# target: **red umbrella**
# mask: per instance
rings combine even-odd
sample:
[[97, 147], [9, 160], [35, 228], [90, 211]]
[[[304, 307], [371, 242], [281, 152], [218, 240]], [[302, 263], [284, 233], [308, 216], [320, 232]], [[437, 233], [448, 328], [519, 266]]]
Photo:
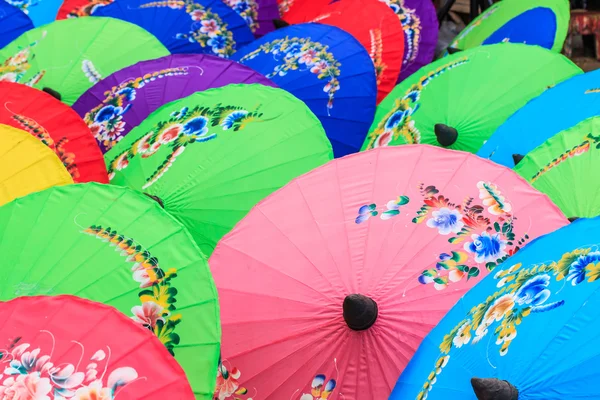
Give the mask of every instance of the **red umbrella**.
[[53, 150], [59, 157], [76, 183], [94, 181], [102, 183], [108, 183], [108, 178], [102, 153], [97, 144], [94, 137], [84, 121], [78, 115], [75, 111], [52, 95], [25, 85], [9, 82], [0, 82], [0, 124], [6, 124], [29, 132]]
[[404, 54], [404, 32], [399, 19], [389, 6], [378, 0], [347, 0], [336, 2], [310, 0], [302, 2], [301, 6], [292, 8], [284, 16], [285, 21], [291, 24], [314, 22], [335, 26], [344, 30], [356, 38], [368, 51], [374, 63], [377, 76], [378, 92], [377, 102], [379, 103], [395, 86], [400, 73]]
[[111, 399], [126, 400], [161, 400], [166, 399], [193, 400], [194, 396], [183, 370], [158, 339], [152, 333], [112, 307], [73, 296], [35, 296], [19, 298], [0, 304], [0, 373], [0, 399], [47, 400], [52, 399], [107, 400]]

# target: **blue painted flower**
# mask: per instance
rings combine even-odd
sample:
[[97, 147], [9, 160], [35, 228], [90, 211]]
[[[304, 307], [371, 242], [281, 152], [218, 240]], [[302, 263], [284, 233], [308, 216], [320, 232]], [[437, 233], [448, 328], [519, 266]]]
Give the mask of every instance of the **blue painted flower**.
[[493, 262], [506, 255], [505, 249], [507, 244], [507, 242], [501, 238], [500, 234], [498, 233], [490, 235], [488, 232], [484, 232], [480, 235], [474, 234], [472, 236], [472, 242], [465, 243], [464, 248], [467, 251], [474, 254], [474, 258], [477, 263], [489, 262]]
[[221, 125], [224, 131], [225, 130], [232, 128], [235, 123], [241, 120], [247, 116], [248, 112], [244, 110], [239, 110], [231, 113], [226, 117], [222, 121]]
[[447, 235], [451, 233], [459, 233], [465, 225], [462, 220], [463, 216], [457, 209], [451, 209], [444, 207], [432, 212], [432, 217], [426, 223], [428, 227], [438, 229], [439, 234], [443, 235]]
[[207, 41], [207, 44], [212, 47], [212, 50], [216, 52], [226, 47], [227, 43], [226, 38], [223, 36], [218, 35], [213, 37]]
[[243, 13], [249, 9], [249, 6], [247, 2], [245, 1], [239, 1], [234, 7], [234, 9], [238, 14]]
[[385, 129], [387, 130], [391, 130], [401, 124], [405, 117], [406, 113], [406, 111], [397, 111], [389, 117], [385, 124]]
[[190, 136], [195, 136], [199, 137], [207, 134], [208, 132], [208, 120], [204, 117], [200, 116], [192, 119], [183, 125], [182, 134]]
[[573, 286], [575, 286], [584, 281], [586, 274], [586, 267], [591, 264], [596, 264], [600, 262], [600, 251], [594, 251], [596, 252], [591, 252], [586, 255], [581, 255], [570, 265], [569, 272], [567, 276], [567, 280], [570, 281]]
[[547, 288], [550, 283], [550, 277], [547, 273], [542, 275], [535, 276], [524, 283], [515, 294], [514, 297], [515, 302], [520, 305], [537, 306], [543, 304], [550, 297], [551, 293]]
[[95, 121], [100, 123], [108, 121], [112, 119], [121, 114], [123, 110], [122, 109], [121, 107], [115, 107], [111, 105], [108, 105], [104, 107], [96, 114]]
[[135, 100], [136, 96], [136, 92], [134, 88], [128, 87], [127, 87], [118, 91], [117, 94], [118, 94], [123, 96], [125, 100], [130, 101], [131, 101]]
[[372, 216], [376, 216], [378, 215], [378, 211], [376, 211], [376, 206], [375, 204], [371, 204], [369, 205], [364, 205], [359, 208], [358, 215], [355, 220], [356, 224], [359, 224], [366, 221]]

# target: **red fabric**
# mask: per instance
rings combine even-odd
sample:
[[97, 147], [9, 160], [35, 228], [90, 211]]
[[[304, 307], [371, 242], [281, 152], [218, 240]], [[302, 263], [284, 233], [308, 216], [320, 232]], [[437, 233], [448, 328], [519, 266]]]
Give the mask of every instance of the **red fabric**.
[[[378, 0], [348, 0], [332, 3], [328, 0], [306, 0], [293, 8], [283, 16], [285, 21], [291, 24], [314, 22], [335, 26], [349, 33], [360, 42], [370, 55], [374, 62], [377, 73], [378, 89], [377, 103], [381, 102], [385, 97], [395, 86], [402, 67], [404, 52], [404, 33], [399, 19], [389, 6]], [[342, 72], [344, 61], [340, 59]]]
[[157, 338], [151, 332], [111, 307], [72, 296], [36, 296], [22, 297], [0, 304], [0, 347], [2, 351], [0, 357], [0, 399], [48, 399], [61, 398], [89, 400], [194, 400], [194, 395], [187, 381], [184, 371]]
[[45, 92], [18, 83], [6, 82], [0, 82], [0, 124], [9, 125], [27, 131], [39, 139], [57, 154], [73, 178], [74, 182], [87, 182], [94, 181], [102, 183], [109, 183], [103, 156], [91, 132], [84, 121], [68, 106]]
[[57, 14], [56, 20], [59, 20], [76, 17], [80, 17], [89, 16], [95, 10], [98, 5], [107, 5], [113, 2], [111, 0], [65, 0], [62, 5]]

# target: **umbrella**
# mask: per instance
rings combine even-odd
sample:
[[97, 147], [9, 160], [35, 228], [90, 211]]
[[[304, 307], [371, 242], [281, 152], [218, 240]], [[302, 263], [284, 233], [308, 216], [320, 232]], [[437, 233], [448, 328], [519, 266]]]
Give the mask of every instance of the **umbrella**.
[[256, 84], [248, 85], [231, 85], [201, 92], [163, 106], [152, 114], [105, 155], [111, 183], [136, 189], [154, 197], [176, 218], [186, 225], [204, 252], [210, 254], [218, 240], [226, 233], [259, 201], [297, 176], [329, 161], [332, 157], [331, 147], [318, 120], [302, 102], [283, 90]]
[[595, 399], [600, 397], [600, 387], [589, 383], [596, 378], [598, 364], [600, 360], [598, 323], [600, 307], [600, 297], [598, 287], [600, 253], [597, 233], [600, 228], [600, 218], [580, 220], [551, 234], [541, 237], [503, 264], [462, 298], [423, 342], [398, 382], [390, 400], [425, 399], [431, 400], [518, 399], [560, 400], [565, 399]]
[[559, 208], [569, 217], [575, 218], [584, 217], [590, 218], [600, 215], [600, 204], [597, 200], [596, 193], [600, 190], [598, 186], [600, 182], [593, 176], [600, 168], [600, 117], [593, 117], [557, 134], [527, 154], [524, 158], [515, 168], [516, 172], [531, 183], [533, 187], [548, 195]]
[[395, 381], [422, 339], [461, 295], [484, 275], [530, 240], [566, 224], [566, 219], [549, 200], [508, 169], [466, 153], [420, 145], [385, 148], [337, 159], [297, 179], [260, 203], [218, 244], [209, 262], [219, 293], [223, 334], [222, 353], [224, 368], [238, 373], [217, 378], [217, 393], [221, 394], [244, 388], [251, 393], [256, 390], [255, 398], [300, 400], [387, 399]]
[[109, 183], [103, 157], [88, 127], [78, 115], [68, 106], [46, 93], [20, 84], [9, 82], [0, 82], [0, 94], [3, 104], [0, 108], [0, 123], [12, 126], [26, 131], [33, 135], [56, 153], [75, 182], [97, 181], [103, 183]]
[[62, 0], [5, 0], [5, 2], [18, 8], [29, 17], [30, 24], [33, 23], [33, 26], [38, 27], [54, 21], [57, 11], [61, 4]]
[[363, 141], [369, 125], [372, 121], [375, 110], [377, 92], [376, 77], [373, 64], [366, 49], [351, 35], [336, 27], [312, 23], [289, 26], [266, 35], [234, 54], [233, 59], [254, 69], [269, 78], [280, 87], [288, 91], [304, 102], [320, 120], [333, 147], [335, 156], [339, 157], [357, 151]]
[[277, 0], [223, 0], [223, 2], [235, 10], [246, 22], [256, 36], [260, 37], [274, 30], [275, 28], [273, 21], [280, 17]]
[[139, 61], [159, 57], [168, 54], [167, 50], [151, 35], [139, 27], [125, 22], [107, 18], [85, 18], [59, 21], [28, 31], [0, 51], [0, 81], [16, 82], [39, 88], [49, 88], [66, 103], [70, 105], [88, 88], [105, 76], [115, 71]]
[[[590, 117], [600, 115], [600, 89], [598, 83], [600, 79], [600, 71], [593, 71], [570, 78], [543, 93], [532, 100], [516, 112], [501, 125], [481, 148], [477, 154], [511, 168], [526, 154], [559, 132], [567, 129]], [[553, 117], [548, 118], [550, 109]]]
[[125, 188], [94, 183], [86, 183], [53, 188], [27, 196], [0, 207], [0, 224], [3, 234], [0, 238], [0, 251], [2, 258], [0, 300], [5, 301], [18, 296], [70, 294], [113, 306], [141, 325], [152, 331], [175, 357], [186, 373], [197, 398], [209, 399], [213, 389], [220, 347], [219, 307], [215, 288], [205, 257], [194, 243], [186, 229], [167, 213], [154, 200]]
[[195, 399], [184, 372], [157, 339], [147, 330], [111, 307], [72, 296], [62, 296], [22, 297], [0, 304], [0, 316], [3, 322], [0, 328], [0, 341], [4, 350], [0, 359], [3, 374], [0, 391], [5, 399], [61, 399], [69, 398], [85, 400], [117, 399], [132, 400], [139, 399], [156, 400], [168, 398], [186, 400]]
[[0, 206], [16, 198], [57, 185], [65, 185], [73, 183], [72, 177], [56, 154], [40, 141], [27, 132], [7, 125], [0, 124], [0, 182]]
[[33, 24], [30, 18], [20, 9], [4, 1], [0, 2], [0, 48], [2, 48], [25, 32], [33, 28]]
[[537, 45], [556, 52], [560, 52], [567, 34], [570, 17], [570, 6], [568, 0], [505, 0], [496, 3], [475, 19], [458, 35], [450, 47], [456, 50], [464, 50], [483, 45], [495, 44], [500, 42], [523, 43], [530, 45]]
[[105, 78], [89, 89], [73, 104], [73, 109], [82, 117], [92, 130], [103, 152], [108, 151], [132, 129], [137, 126], [153, 112], [161, 106], [172, 101], [185, 97], [197, 92], [234, 83], [258, 83], [270, 86], [275, 85], [263, 76], [247, 67], [232, 61], [208, 55], [184, 55], [180, 54], [142, 62], [123, 69]]
[[56, 19], [59, 20], [70, 18], [76, 18], [90, 16], [93, 12], [102, 7], [111, 4], [114, 0], [65, 0], [58, 11]]
[[582, 72], [569, 59], [541, 48], [519, 44], [498, 44], [472, 49], [443, 58], [420, 70], [397, 86], [378, 107], [373, 124], [363, 146], [363, 150], [383, 146], [416, 143], [433, 144], [454, 149], [476, 152], [491, 135], [510, 115], [549, 87]]
[[374, 64], [377, 77], [378, 92], [377, 101], [380, 102], [395, 86], [401, 69], [404, 52], [404, 36], [402, 26], [393, 11], [383, 3], [378, 0], [344, 0], [336, 2], [320, 4], [324, 2], [307, 3], [300, 7], [295, 7], [284, 17], [286, 22], [295, 24], [307, 22], [315, 22], [339, 27], [352, 35], [367, 49]]
[[246, 22], [234, 11], [220, 0], [191, 0], [161, 1], [139, 0], [118, 0], [108, 5], [96, 8], [92, 15], [96, 16], [117, 18], [138, 25], [156, 36], [171, 53], [207, 53], [227, 58], [233, 54], [235, 50], [251, 42], [255, 38]]

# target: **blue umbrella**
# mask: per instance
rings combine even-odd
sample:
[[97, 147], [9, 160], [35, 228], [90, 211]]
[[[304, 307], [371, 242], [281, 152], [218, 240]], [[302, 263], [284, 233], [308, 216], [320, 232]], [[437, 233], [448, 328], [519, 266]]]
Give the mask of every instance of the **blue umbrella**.
[[34, 28], [32, 21], [25, 13], [18, 8], [9, 4], [4, 1], [0, 1], [0, 48], [2, 48], [25, 32]]
[[97, 9], [91, 15], [117, 18], [137, 25], [147, 30], [159, 39], [172, 54], [181, 53], [207, 53], [227, 58], [233, 54], [235, 50], [251, 42], [254, 38], [253, 34], [243, 18], [220, 0], [169, 0], [163, 1], [141, 0], [117, 0], [111, 4]]
[[[7, 3], [16, 7], [23, 11], [31, 19], [30, 23], [32, 22], [35, 27], [38, 27], [54, 21], [59, 9], [62, 4], [63, 0], [6, 0]], [[4, 34], [4, 29], [0, 29], [0, 34]], [[4, 20], [2, 24], [6, 23]]]
[[578, 220], [570, 225], [537, 239], [499, 266], [465, 295], [423, 341], [417, 352], [400, 377], [390, 399], [467, 400], [475, 399], [528, 400], [599, 399], [600, 391], [598, 365], [600, 361], [600, 261], [600, 218]]
[[600, 115], [600, 69], [584, 74], [575, 76], [559, 84], [531, 101], [515, 113], [495, 131], [477, 154], [484, 158], [488, 158], [495, 162], [512, 168], [529, 152], [556, 134], [574, 126], [584, 120], [594, 116]]
[[365, 48], [351, 35], [336, 27], [312, 23], [289, 26], [270, 33], [234, 54], [233, 59], [242, 63], [265, 75], [281, 88], [286, 90], [305, 102], [311, 110], [320, 120], [332, 144], [335, 157], [339, 157], [359, 150], [373, 120], [376, 104], [377, 89], [374, 65]]

